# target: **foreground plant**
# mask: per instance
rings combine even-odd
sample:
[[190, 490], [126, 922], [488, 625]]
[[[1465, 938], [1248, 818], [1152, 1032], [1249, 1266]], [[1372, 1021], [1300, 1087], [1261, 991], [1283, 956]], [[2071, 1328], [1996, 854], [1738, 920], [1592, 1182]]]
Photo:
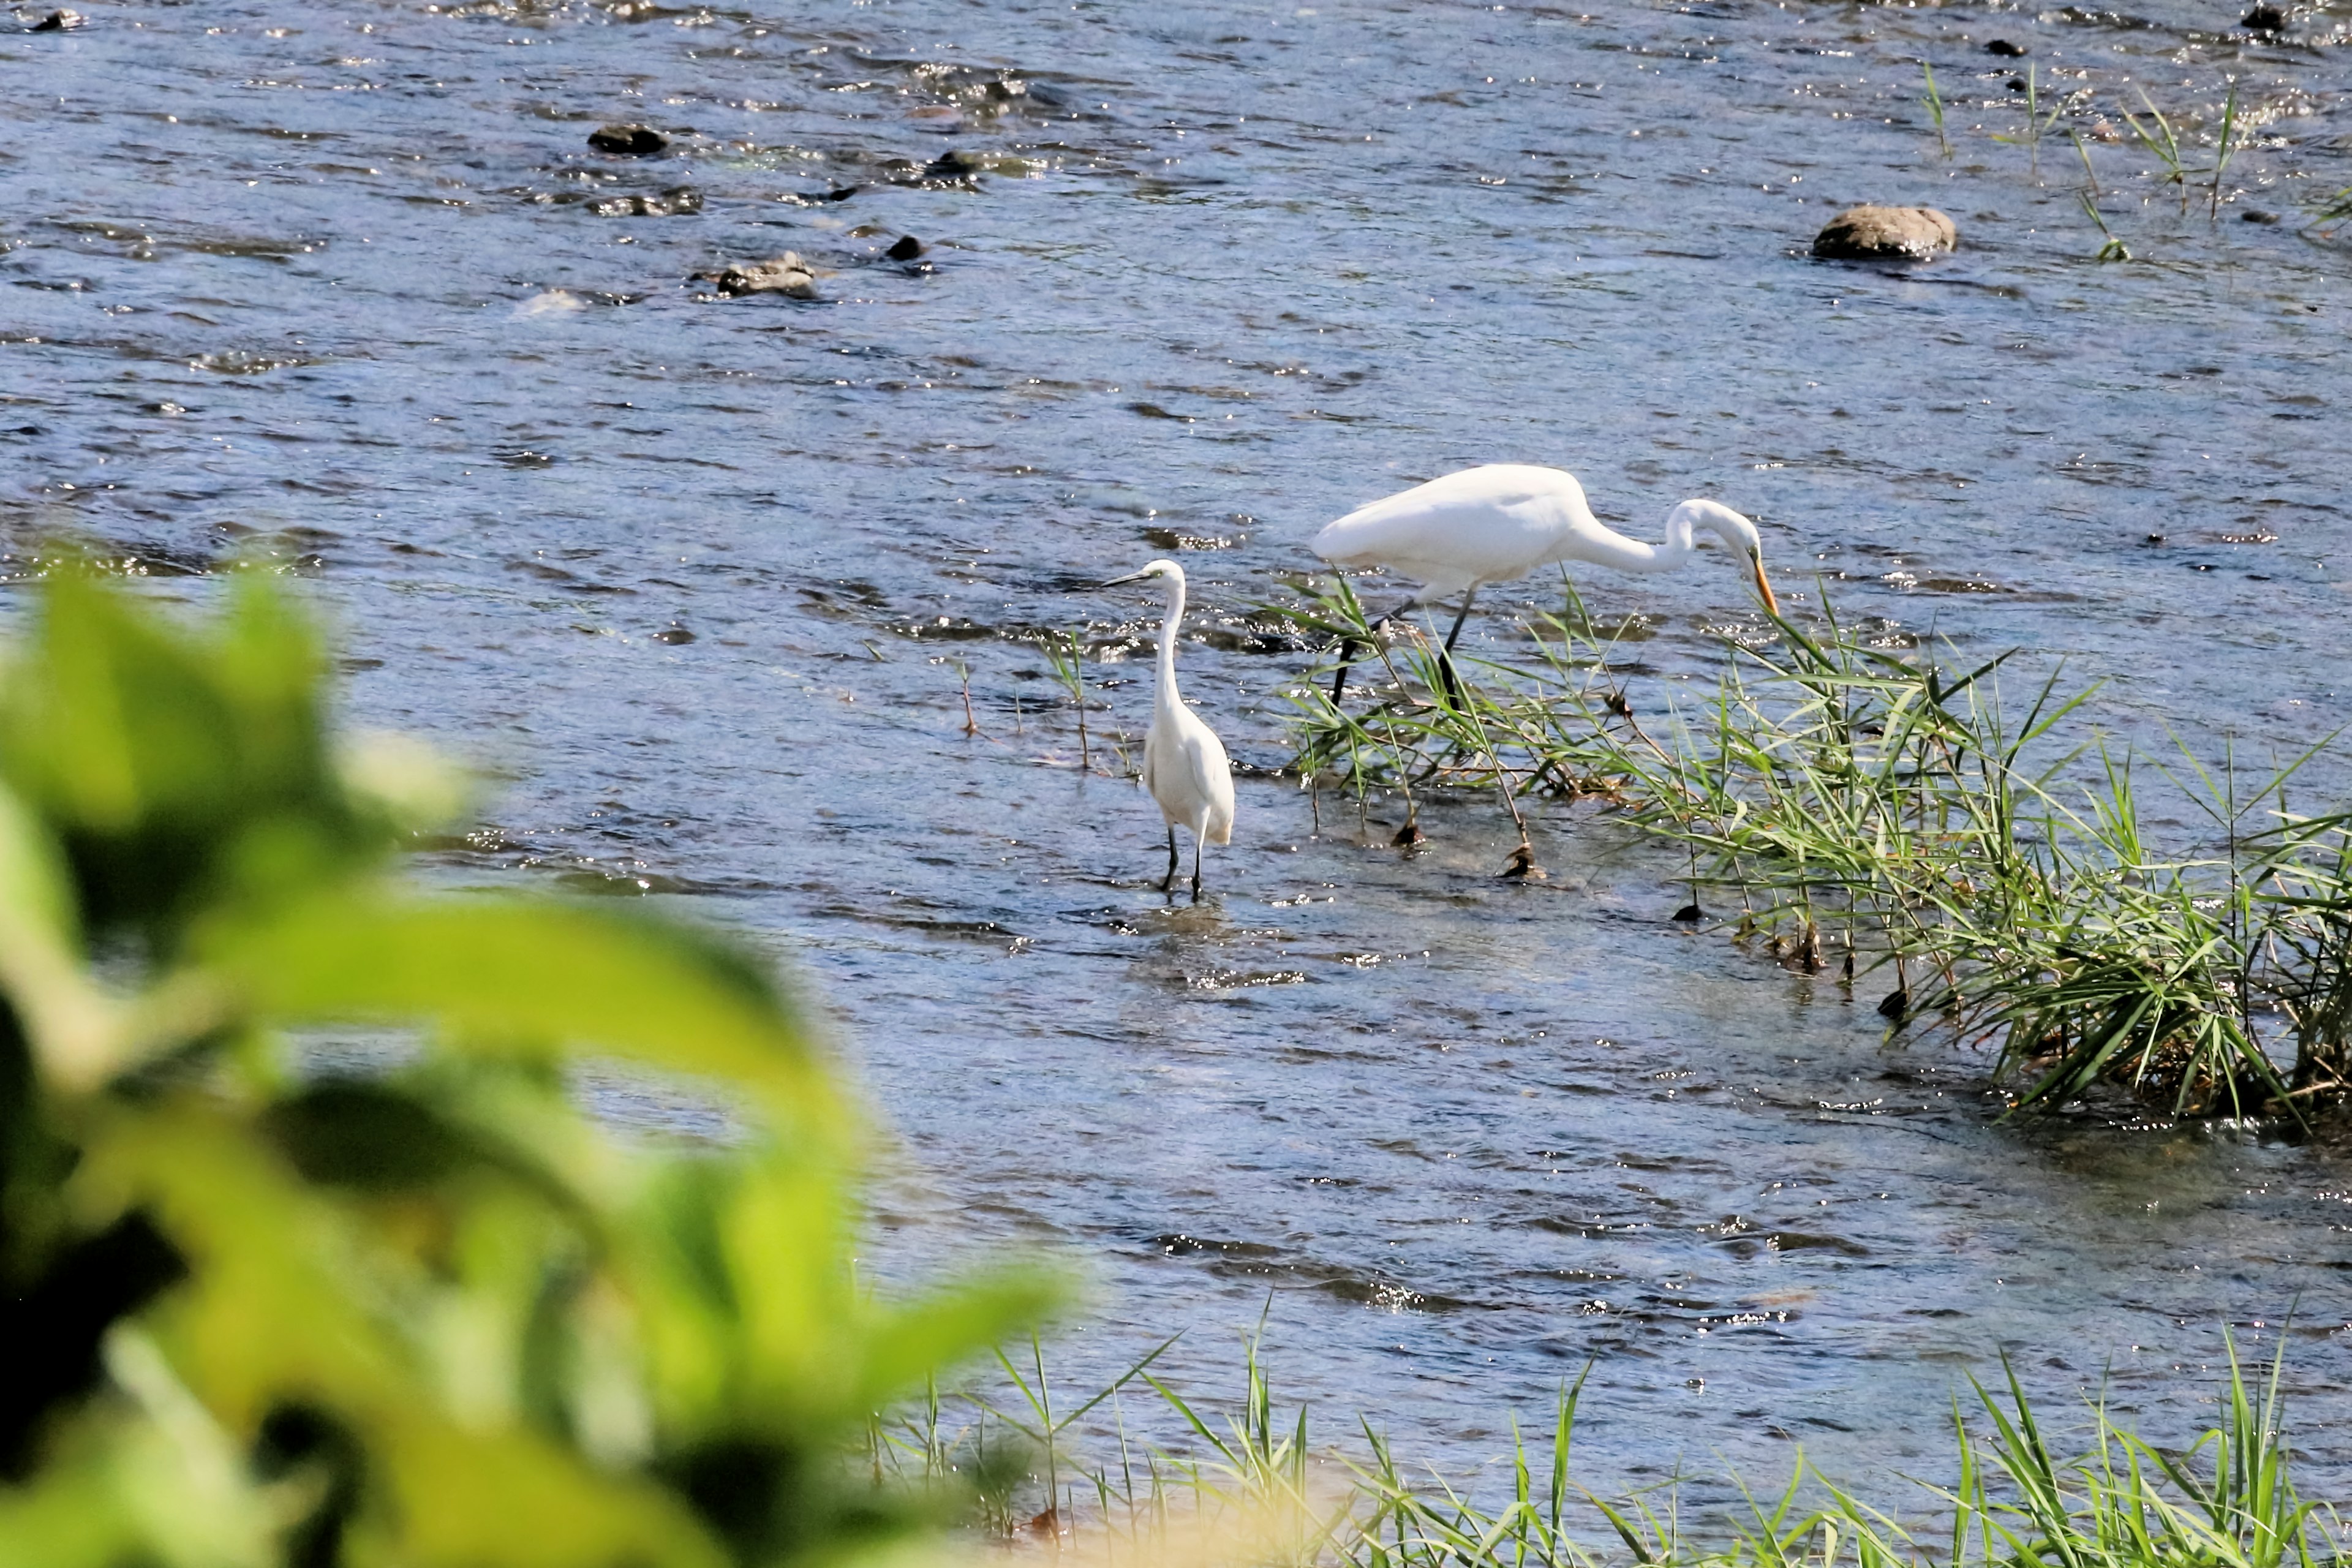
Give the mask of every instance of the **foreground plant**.
[[[0, 684], [0, 1324], [13, 1370], [0, 1389], [0, 1563], [50, 1567], [437, 1564], [453, 1568], [689, 1567], [829, 1562], [920, 1523], [914, 1500], [856, 1478], [841, 1458], [872, 1411], [1037, 1319], [1052, 1290], [1025, 1273], [961, 1281], [908, 1302], [877, 1300], [853, 1279], [855, 1125], [792, 1004], [738, 947], [679, 924], [529, 898], [425, 898], [390, 872], [404, 835], [456, 805], [446, 775], [404, 751], [339, 756], [329, 743], [318, 640], [277, 593], [247, 580], [215, 628], [194, 632], [89, 579], [59, 577]], [[575, 1109], [572, 1076], [591, 1061], [696, 1075], [743, 1127], [730, 1147], [652, 1149], [622, 1142]]]
[[[1591, 624], [1571, 595], [1564, 612], [1528, 621], [1529, 657], [1455, 661], [1464, 677], [1448, 687], [1417, 648], [1391, 654], [1391, 682], [1368, 710], [1339, 711], [1310, 684], [1297, 688], [1300, 773], [1352, 788], [1469, 786], [1607, 800], [1622, 819], [1684, 848], [1693, 879], [1740, 902], [1738, 930], [1800, 969], [1894, 970], [1884, 1011], [1896, 1026], [1924, 1017], [1995, 1045], [2021, 1104], [2062, 1105], [2102, 1082], [2123, 1085], [2183, 1115], [2296, 1114], [2352, 1088], [2352, 816], [2292, 813], [2287, 788], [2313, 752], [2250, 781], [2229, 756], [2210, 769], [2187, 752], [2159, 774], [2206, 819], [2202, 835], [2161, 847], [2144, 834], [2135, 763], [2107, 752], [2081, 691], [2063, 691], [2053, 668], [2012, 713], [1998, 682], [2013, 652], [1966, 668], [1842, 626], [1830, 612], [1813, 627], [1778, 616], [1771, 643], [1725, 642], [1727, 667], [1712, 700], [1643, 726], [1609, 668], [1616, 639]], [[1318, 628], [1358, 614], [1344, 586], [1296, 615]]]

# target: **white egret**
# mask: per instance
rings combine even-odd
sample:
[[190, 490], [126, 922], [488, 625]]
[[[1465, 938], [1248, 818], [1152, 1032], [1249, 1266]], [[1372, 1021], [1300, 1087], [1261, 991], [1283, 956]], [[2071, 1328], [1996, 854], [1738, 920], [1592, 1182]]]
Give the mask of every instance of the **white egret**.
[[[1540, 565], [1570, 560], [1648, 574], [1675, 570], [1692, 556], [1695, 530], [1710, 531], [1744, 559], [1768, 612], [1780, 613], [1762, 565], [1758, 531], [1748, 518], [1712, 500], [1685, 500], [1666, 514], [1664, 542], [1654, 546], [1618, 533], [1594, 518], [1578, 479], [1561, 469], [1514, 464], [1481, 466], [1454, 473], [1369, 504], [1325, 526], [1311, 542], [1315, 552], [1339, 567], [1386, 566], [1422, 583], [1412, 598], [1373, 623], [1374, 629], [1399, 615], [1461, 594], [1461, 606], [1443, 647], [1449, 657], [1479, 586], [1518, 577]], [[1343, 641], [1332, 693], [1335, 702], [1341, 693], [1354, 644]]]
[[1160, 637], [1153, 712], [1144, 745], [1143, 782], [1163, 813], [1168, 827], [1169, 865], [1160, 889], [1171, 889], [1180, 864], [1175, 827], [1181, 825], [1190, 830], [1196, 843], [1191, 890], [1197, 900], [1201, 890], [1202, 858], [1206, 843], [1229, 844], [1235, 812], [1230, 761], [1219, 737], [1181, 699], [1175, 674], [1176, 644], [1186, 599], [1186, 579], [1180, 565], [1160, 558], [1135, 572], [1103, 584], [1107, 587], [1155, 576], [1168, 580], [1167, 606]]

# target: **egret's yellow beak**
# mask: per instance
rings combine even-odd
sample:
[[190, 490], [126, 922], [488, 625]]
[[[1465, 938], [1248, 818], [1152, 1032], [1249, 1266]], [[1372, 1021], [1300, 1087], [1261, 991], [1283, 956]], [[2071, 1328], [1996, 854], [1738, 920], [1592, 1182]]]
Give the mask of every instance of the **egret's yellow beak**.
[[1768, 613], [1777, 618], [1780, 613], [1773, 592], [1766, 575], [1759, 553], [1750, 555], [1750, 563], [1755, 583]]

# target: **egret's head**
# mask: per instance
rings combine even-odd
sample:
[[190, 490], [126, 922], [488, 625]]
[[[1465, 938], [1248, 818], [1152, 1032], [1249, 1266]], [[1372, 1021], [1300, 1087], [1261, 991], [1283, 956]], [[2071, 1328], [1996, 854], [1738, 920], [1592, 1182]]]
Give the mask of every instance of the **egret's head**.
[[1185, 581], [1182, 569], [1175, 562], [1163, 558], [1151, 561], [1139, 570], [1111, 580], [1102, 584], [1105, 588], [1150, 578], [1158, 577], [1169, 579], [1180, 585]]
[[1762, 564], [1759, 532], [1748, 518], [1720, 503], [1696, 498], [1680, 503], [1670, 516], [1670, 527], [1677, 517], [1694, 530], [1712, 532], [1738, 555], [1750, 571], [1759, 595], [1769, 615], [1779, 616], [1779, 606]]

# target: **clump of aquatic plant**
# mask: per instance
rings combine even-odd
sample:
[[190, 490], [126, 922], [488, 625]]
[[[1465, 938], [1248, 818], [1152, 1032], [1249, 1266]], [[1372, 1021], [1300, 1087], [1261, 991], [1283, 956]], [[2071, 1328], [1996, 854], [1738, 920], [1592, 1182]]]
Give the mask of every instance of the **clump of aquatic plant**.
[[1087, 715], [1088, 700], [1084, 682], [1084, 644], [1076, 631], [1049, 634], [1042, 644], [1055, 680], [1068, 696], [1076, 716], [1076, 725], [1081, 751], [1081, 766], [1086, 772], [1092, 773]]
[[[2342, 1096], [2352, 1020], [2352, 885], [2345, 816], [2294, 816], [2285, 789], [2308, 755], [2260, 780], [2200, 766], [2189, 752], [2157, 773], [2207, 819], [2196, 842], [2158, 847], [2145, 837], [2134, 761], [2110, 754], [2085, 709], [2090, 690], [2063, 690], [2053, 667], [2011, 708], [1998, 678], [2015, 652], [1967, 668], [1915, 649], [1883, 647], [1831, 614], [1811, 627], [1779, 619], [1776, 642], [1726, 642], [1727, 667], [1710, 700], [1644, 724], [1609, 667], [1613, 640], [1570, 595], [1561, 613], [1530, 617], [1518, 657], [1455, 659], [1450, 682], [1424, 642], [1384, 650], [1391, 679], [1362, 710], [1340, 710], [1313, 684], [1294, 689], [1301, 774], [1350, 787], [1496, 788], [1507, 797], [1598, 796], [1623, 820], [1685, 850], [1693, 876], [1738, 901], [1738, 933], [1799, 968], [1894, 972], [1883, 1010], [1895, 1026], [1927, 1019], [1993, 1046], [2021, 1105], [2063, 1105], [2099, 1083], [2119, 1084], [2178, 1114], [2253, 1114]], [[1301, 625], [1370, 637], [1343, 584], [1297, 611]]]
[[1922, 66], [1926, 89], [1922, 100], [1929, 111], [1944, 155], [1948, 159], [1951, 155], [1951, 149], [1946, 127], [1944, 104], [1934, 77], [1931, 64], [1923, 60]]
[[2022, 143], [2028, 146], [2031, 169], [2035, 178], [2039, 176], [2039, 146], [2044, 135], [2064, 111], [2066, 102], [2063, 99], [2045, 114], [2042, 110], [2039, 94], [2038, 68], [2029, 64], [2026, 80], [2026, 112], [2024, 124], [2021, 132], [2012, 135], [1995, 135], [1993, 141], [2012, 144]]
[[2219, 135], [2212, 174], [2210, 215], [2217, 220], [2223, 176], [2229, 163], [2239, 147], [2235, 139], [2239, 118], [2237, 84], [2233, 81], [2230, 87]]
[[2123, 110], [2125, 120], [2142, 147], [2158, 161], [2166, 172], [2164, 180], [2179, 187], [2184, 214], [2188, 198], [2188, 174], [2182, 147], [2176, 130], [2142, 88], [2140, 94], [2147, 119], [2147, 124], [2129, 110]]

